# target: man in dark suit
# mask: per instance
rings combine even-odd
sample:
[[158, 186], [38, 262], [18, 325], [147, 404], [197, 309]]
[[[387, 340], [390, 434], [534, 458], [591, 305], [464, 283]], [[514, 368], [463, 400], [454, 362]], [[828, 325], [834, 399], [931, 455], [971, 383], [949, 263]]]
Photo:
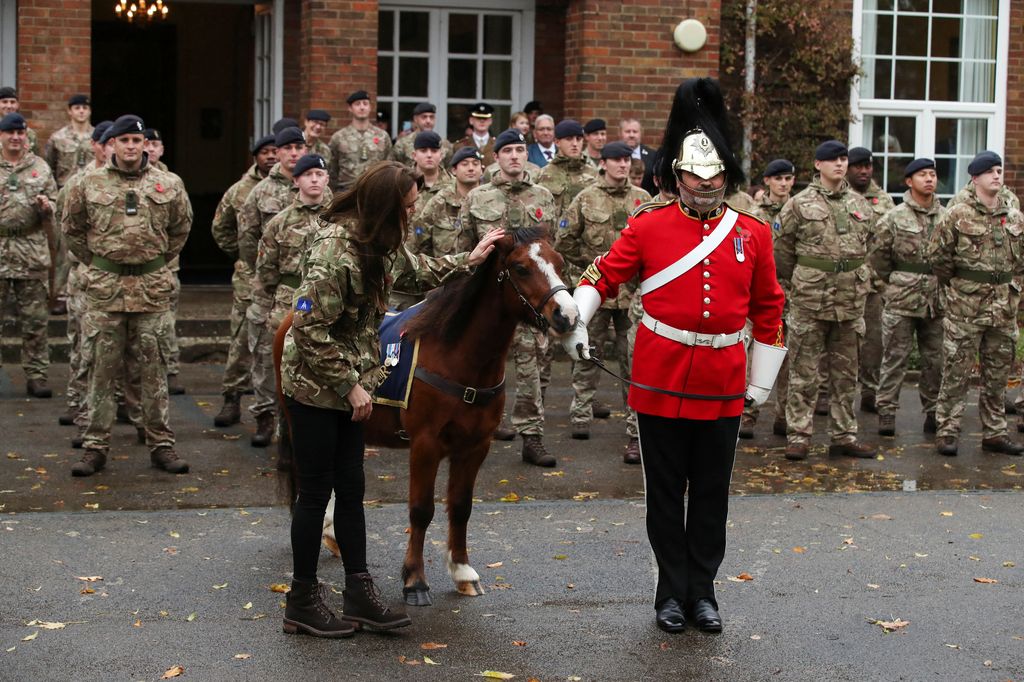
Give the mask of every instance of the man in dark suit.
[[552, 160], [557, 152], [557, 148], [555, 144], [555, 124], [553, 118], [546, 114], [540, 114], [534, 124], [534, 137], [536, 141], [528, 146], [528, 161], [542, 168]]
[[657, 195], [658, 191], [653, 182], [652, 165], [655, 150], [642, 143], [643, 133], [642, 126], [637, 118], [626, 117], [619, 122], [620, 139], [633, 149], [632, 158], [640, 159], [643, 163], [645, 171], [642, 186], [647, 192], [653, 196]]

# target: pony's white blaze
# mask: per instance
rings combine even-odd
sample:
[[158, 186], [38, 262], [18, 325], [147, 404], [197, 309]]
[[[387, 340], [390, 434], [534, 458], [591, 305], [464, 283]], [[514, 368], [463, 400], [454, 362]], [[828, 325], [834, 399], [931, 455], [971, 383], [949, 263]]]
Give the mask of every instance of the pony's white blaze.
[[[540, 255], [541, 243], [532, 243], [528, 252], [531, 259], [536, 263], [538, 268], [546, 276], [550, 289], [564, 284], [552, 264]], [[558, 305], [562, 314], [569, 322], [570, 326], [574, 326], [578, 317], [578, 309], [570, 294], [566, 291], [558, 291], [553, 298]]]
[[458, 583], [463, 582], [479, 582], [480, 578], [479, 574], [472, 567], [467, 564], [455, 563], [452, 560], [452, 554], [449, 550], [447, 554], [447, 564], [449, 572], [454, 582]]

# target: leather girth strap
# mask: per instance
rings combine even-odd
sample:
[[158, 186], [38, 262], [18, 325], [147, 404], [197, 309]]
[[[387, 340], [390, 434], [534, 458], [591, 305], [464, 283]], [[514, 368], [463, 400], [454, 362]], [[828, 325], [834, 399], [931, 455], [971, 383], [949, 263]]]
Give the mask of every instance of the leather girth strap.
[[464, 386], [444, 378], [421, 367], [417, 367], [414, 372], [414, 377], [449, 395], [459, 398], [464, 402], [471, 405], [485, 405], [504, 392], [504, 377], [498, 385], [488, 388], [479, 388]]

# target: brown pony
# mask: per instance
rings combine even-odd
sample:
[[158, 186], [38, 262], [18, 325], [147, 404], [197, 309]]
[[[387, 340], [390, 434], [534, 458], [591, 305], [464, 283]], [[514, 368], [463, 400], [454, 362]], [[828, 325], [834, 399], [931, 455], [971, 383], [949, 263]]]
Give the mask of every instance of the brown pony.
[[[476, 476], [488, 452], [494, 431], [501, 419], [505, 401], [504, 385], [506, 361], [516, 326], [521, 323], [563, 334], [574, 327], [579, 313], [560, 277], [562, 257], [553, 249], [546, 229], [518, 229], [497, 242], [495, 250], [473, 275], [453, 282], [431, 293], [404, 330], [406, 337], [419, 340], [418, 365], [406, 410], [376, 403], [365, 429], [366, 444], [397, 448], [410, 447], [409, 540], [402, 570], [406, 603], [422, 607], [432, 604], [424, 569], [423, 552], [425, 533], [433, 517], [435, 480], [442, 459], [450, 458], [447, 496], [448, 534], [448, 570], [460, 593], [474, 597], [483, 594], [478, 573], [469, 565], [466, 537]], [[289, 314], [275, 338], [274, 359], [280, 387], [280, 363], [285, 333], [292, 322]]]

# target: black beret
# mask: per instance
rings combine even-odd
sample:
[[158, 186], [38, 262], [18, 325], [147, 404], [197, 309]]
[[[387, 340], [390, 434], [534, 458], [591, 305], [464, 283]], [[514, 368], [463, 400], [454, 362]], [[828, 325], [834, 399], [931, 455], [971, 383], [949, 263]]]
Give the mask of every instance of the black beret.
[[144, 136], [146, 140], [155, 141], [162, 141], [162, 137], [158, 129], [152, 128], [146, 128], [143, 132]]
[[275, 146], [280, 147], [297, 143], [305, 144], [305, 139], [302, 131], [297, 127], [287, 127], [276, 133], [274, 142]]
[[440, 135], [433, 131], [423, 131], [416, 134], [413, 144], [413, 149], [440, 149], [442, 144]]
[[470, 116], [474, 116], [480, 118], [491, 118], [494, 111], [494, 107], [486, 103], [481, 102], [474, 105], [470, 111]]
[[533, 100], [529, 102], [525, 105], [523, 109], [524, 113], [529, 113], [533, 111], [543, 111], [543, 109], [540, 101]]
[[854, 165], [867, 164], [872, 162], [872, 152], [868, 149], [864, 147], [855, 147], [848, 150], [849, 165]]
[[16, 91], [13, 87], [6, 86], [4, 87], [0, 87], [0, 99], [18, 99]]
[[834, 160], [842, 156], [848, 156], [848, 150], [845, 144], [836, 140], [829, 140], [818, 146], [815, 153], [815, 160], [822, 161]]
[[633, 150], [627, 143], [620, 141], [614, 141], [605, 145], [600, 152], [600, 159], [617, 159], [632, 156]]
[[275, 134], [269, 134], [257, 139], [252, 148], [252, 154], [255, 156], [263, 147], [275, 145]]
[[774, 159], [765, 168], [762, 177], [773, 177], [778, 175], [791, 174], [795, 174], [795, 167], [793, 163], [786, 159]]
[[934, 160], [927, 158], [918, 158], [911, 161], [906, 168], [904, 177], [906, 178], [910, 177], [919, 171], [926, 169], [934, 169], [936, 165]]
[[293, 177], [298, 177], [310, 170], [318, 168], [327, 171], [327, 166], [326, 162], [322, 156], [315, 154], [306, 154], [299, 159], [292, 172]]
[[299, 127], [298, 121], [293, 118], [286, 118], [288, 117], [277, 120], [272, 127], [272, 133], [276, 134], [282, 130], [289, 127]]
[[0, 120], [0, 131], [26, 130], [27, 124], [23, 116], [20, 113], [14, 112], [6, 115]]
[[482, 162], [483, 161], [483, 157], [475, 147], [470, 146], [466, 146], [460, 148], [454, 153], [450, 163], [451, 167], [454, 167], [466, 159], [474, 158]]
[[88, 95], [82, 94], [75, 94], [70, 97], [68, 101], [67, 106], [69, 107], [77, 105], [82, 105], [91, 106], [91, 102]]
[[583, 129], [585, 134], [589, 134], [601, 131], [602, 130], [607, 130], [606, 120], [597, 118], [598, 119], [593, 119], [584, 124]]
[[525, 144], [526, 142], [524, 135], [516, 129], [508, 129], [499, 134], [495, 140], [493, 150], [496, 153], [504, 146], [512, 144]]
[[350, 105], [357, 101], [364, 100], [369, 100], [370, 98], [369, 94], [364, 90], [357, 90], [349, 95], [346, 101]]
[[105, 132], [109, 129], [113, 122], [109, 120], [105, 120], [95, 125], [91, 138], [93, 142], [99, 143], [104, 141], [103, 139]]
[[143, 121], [140, 117], [133, 115], [123, 115], [115, 120], [105, 134], [108, 139], [115, 138], [127, 134], [143, 134], [146, 127]]
[[572, 119], [567, 119], [558, 123], [555, 128], [555, 135], [556, 139], [561, 139], [578, 136], [583, 138], [584, 134], [583, 126], [578, 122]]
[[313, 120], [325, 122], [329, 122], [331, 118], [330, 114], [326, 110], [320, 109], [310, 109], [306, 115], [306, 120]]
[[413, 114], [414, 116], [426, 113], [436, 113], [436, 106], [429, 102], [421, 102], [414, 107]]
[[974, 176], [981, 175], [990, 169], [995, 166], [1002, 166], [1003, 164], [1001, 157], [993, 151], [982, 151], [973, 158], [967, 169], [969, 175]]

